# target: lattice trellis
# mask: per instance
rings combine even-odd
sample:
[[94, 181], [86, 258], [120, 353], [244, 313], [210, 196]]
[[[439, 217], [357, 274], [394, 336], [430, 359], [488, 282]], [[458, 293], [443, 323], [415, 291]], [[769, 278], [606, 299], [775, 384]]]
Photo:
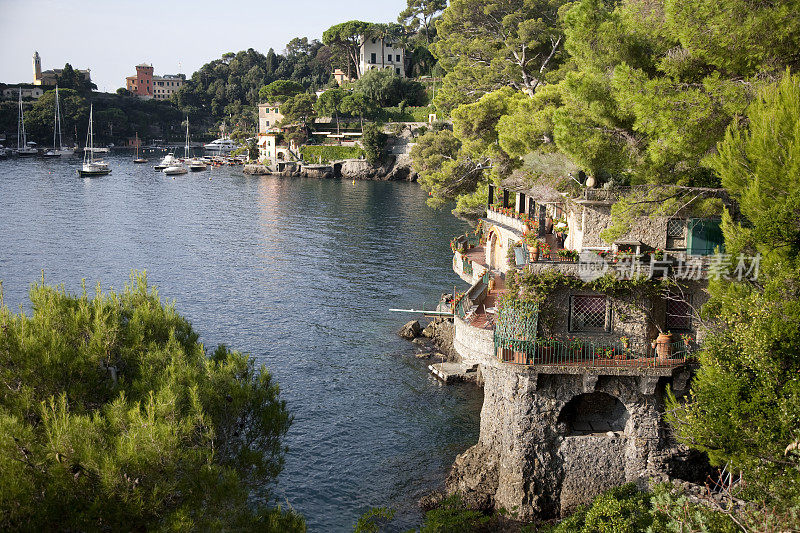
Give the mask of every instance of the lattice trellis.
[[606, 325], [607, 305], [607, 300], [605, 296], [573, 296], [571, 313], [572, 329], [576, 331], [585, 330], [590, 330], [605, 329]]
[[684, 229], [685, 221], [682, 219], [671, 219], [667, 221], [667, 236], [675, 238], [684, 238]]
[[538, 304], [530, 303], [515, 302], [514, 304], [510, 304], [502, 305], [498, 311], [498, 318], [495, 330], [496, 336], [503, 340], [530, 341], [534, 341], [536, 337], [538, 320]]

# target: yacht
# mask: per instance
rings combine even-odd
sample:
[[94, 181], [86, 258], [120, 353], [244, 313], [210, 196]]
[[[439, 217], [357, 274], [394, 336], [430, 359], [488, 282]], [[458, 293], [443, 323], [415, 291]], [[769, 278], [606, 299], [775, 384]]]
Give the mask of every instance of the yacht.
[[207, 165], [203, 159], [195, 158], [188, 161], [189, 169], [193, 172], [202, 171], [207, 169]]
[[95, 161], [94, 157], [93, 142], [93, 105], [90, 105], [90, 109], [89, 126], [87, 134], [88, 146], [89, 150], [84, 153], [84, 161], [81, 168], [77, 172], [80, 177], [92, 177], [110, 174], [111, 170], [106, 162], [102, 161]]
[[161, 161], [159, 164], [154, 166], [154, 170], [162, 171], [168, 167], [172, 166], [174, 164], [180, 162], [175, 158], [173, 153], [168, 153]]
[[[176, 160], [172, 165], [167, 167], [162, 171], [167, 175], [175, 175], [186, 174], [188, 171], [187, 167], [182, 160]], [[185, 147], [184, 160], [189, 160], [189, 124], [187, 116], [186, 135], [186, 142]]]
[[209, 143], [204, 145], [204, 149], [209, 152], [220, 154], [223, 153], [228, 153], [232, 151], [237, 148], [236, 143], [230, 139], [224, 137], [215, 140]]
[[7, 159], [8, 155], [8, 152], [6, 148], [2, 145], [0, 145], [0, 160], [5, 159]]
[[14, 152], [20, 156], [30, 156], [38, 154], [38, 150], [36, 147], [36, 143], [32, 142], [28, 142], [25, 130], [24, 115], [22, 101], [21, 89], [20, 87], [19, 96], [18, 130], [17, 137], [17, 148]]

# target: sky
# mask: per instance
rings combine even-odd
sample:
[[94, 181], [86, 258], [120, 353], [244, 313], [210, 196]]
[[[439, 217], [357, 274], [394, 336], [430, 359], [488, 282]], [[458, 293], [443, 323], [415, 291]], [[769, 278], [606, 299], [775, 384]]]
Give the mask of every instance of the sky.
[[37, 50], [41, 57], [43, 70], [62, 68], [68, 61], [74, 68], [91, 69], [92, 80], [100, 91], [112, 92], [125, 85], [125, 77], [135, 75], [135, 65], [142, 63], [152, 64], [156, 75], [183, 73], [189, 76], [203, 65], [227, 52], [236, 52], [250, 48], [265, 53], [272, 47], [279, 54], [293, 37], [321, 38], [324, 30], [337, 23], [355, 19], [376, 22], [394, 22], [406, 5], [406, 0], [285, 0], [192, 0], [133, 1], [129, 0], [0, 0], [0, 33], [3, 43], [0, 49], [0, 83], [31, 83], [33, 78], [32, 56]]

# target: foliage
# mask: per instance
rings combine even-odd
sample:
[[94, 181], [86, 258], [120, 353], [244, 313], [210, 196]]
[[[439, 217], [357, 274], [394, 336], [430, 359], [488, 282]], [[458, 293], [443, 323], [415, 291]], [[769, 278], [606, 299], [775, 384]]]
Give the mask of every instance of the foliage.
[[59, 88], [70, 89], [85, 95], [91, 93], [92, 90], [96, 90], [97, 86], [92, 82], [87, 80], [82, 74], [78, 72], [68, 63], [66, 63], [60, 74], [55, 78]]
[[281, 108], [281, 112], [284, 117], [280, 124], [281, 127], [289, 127], [293, 129], [289, 136], [291, 138], [298, 141], [304, 141], [310, 135], [312, 122], [316, 115], [315, 110], [315, 106], [316, 98], [315, 94], [306, 93], [302, 93], [290, 98], [285, 101]]
[[341, 102], [341, 111], [353, 117], [359, 117], [362, 133], [364, 126], [364, 118], [372, 118], [377, 111], [377, 107], [374, 102], [362, 93], [357, 92], [346, 95]]
[[612, 224], [601, 231], [600, 236], [606, 243], [611, 243], [621, 238], [629, 232], [637, 224], [637, 218], [644, 217], [665, 217], [670, 218], [679, 217], [683, 218], [692, 217], [701, 218], [721, 216], [724, 209], [723, 200], [718, 197], [702, 193], [694, 189], [675, 186], [656, 186], [633, 189], [628, 193], [619, 197], [611, 207]]
[[[134, 97], [117, 94], [93, 93], [95, 144], [113, 143], [123, 144], [137, 133], [142, 140], [174, 136], [183, 140], [186, 131], [181, 127], [182, 118], [179, 111], [168, 102], [155, 100], [144, 100]], [[65, 145], [70, 144], [70, 140], [81, 145], [85, 142], [88, 126], [89, 100], [73, 90], [59, 88], [59, 101], [62, 117], [62, 129]], [[44, 93], [25, 113], [26, 127], [30, 138], [48, 146], [52, 142], [53, 134], [55, 90], [51, 90]], [[198, 126], [192, 125], [193, 134], [199, 133]]]
[[381, 530], [381, 526], [392, 520], [395, 514], [395, 510], [389, 508], [377, 507], [371, 509], [362, 515], [354, 526], [354, 533], [379, 533]]
[[787, 447], [800, 436], [800, 269], [800, 92], [800, 76], [786, 73], [781, 81], [763, 90], [748, 109], [746, 125], [730, 125], [711, 164], [738, 203], [745, 221], [734, 221], [731, 216], [723, 216], [723, 231], [732, 269], [736, 267], [739, 255], [760, 255], [760, 269], [755, 280], [720, 279], [709, 284], [710, 299], [703, 311], [714, 333], [707, 336], [700, 358], [702, 365], [692, 385], [690, 400], [683, 406], [672, 400], [671, 420], [684, 440], [707, 454], [715, 465], [727, 464], [731, 471], [743, 471], [748, 498], [767, 503], [800, 504], [800, 457], [787, 453]]
[[417, 31], [421, 28], [425, 36], [426, 43], [430, 45], [432, 35], [435, 30], [433, 22], [437, 15], [447, 7], [447, 0], [407, 0], [407, 7], [398, 15], [398, 22], [406, 27], [409, 31]]
[[590, 506], [584, 506], [562, 521], [553, 529], [553, 533], [588, 533], [603, 532], [616, 533], [648, 531], [654, 533], [662, 533], [703, 531], [709, 533], [733, 533], [739, 530], [731, 519], [723, 513], [714, 511], [702, 505], [690, 502], [685, 495], [665, 484], [656, 486], [652, 492], [640, 492], [634, 484], [630, 483], [610, 490], [596, 497]]
[[[378, 35], [382, 30], [381, 25], [357, 20], [352, 20], [344, 23], [337, 24], [324, 31], [323, 36], [323, 43], [328, 46], [336, 50], [347, 58], [345, 70], [350, 78], [360, 78], [363, 73], [360, 70], [360, 64], [359, 57], [361, 45], [370, 37]], [[351, 76], [354, 72], [355, 76]]]
[[507, 86], [533, 94], [543, 80], [543, 74], [560, 62], [563, 54], [561, 27], [558, 18], [558, 9], [564, 2], [560, 0], [490, 0], [452, 0], [437, 25], [439, 40], [431, 49], [447, 73], [442, 91], [437, 95], [437, 106], [451, 108], [462, 103], [473, 102], [485, 94]]
[[466, 508], [458, 494], [454, 494], [445, 500], [435, 509], [426, 512], [425, 517], [425, 521], [420, 529], [420, 533], [460, 533], [466, 531], [474, 531], [487, 524], [492, 518], [478, 511]]
[[[310, 41], [306, 38], [295, 38], [287, 46], [287, 55], [276, 54], [271, 48], [265, 56], [251, 48], [237, 53], [228, 53], [202, 66], [173, 97], [173, 102], [190, 118], [190, 122], [207, 128], [216, 123], [226, 122], [228, 126], [254, 129], [261, 89], [278, 80], [300, 84], [304, 89], [313, 89], [325, 85], [331, 77], [331, 51], [317, 40]], [[283, 96], [288, 96], [294, 84], [282, 84]]]
[[453, 111], [453, 132], [444, 131], [427, 133], [419, 138], [417, 145], [411, 153], [415, 168], [420, 175], [420, 183], [430, 194], [429, 205], [439, 206], [462, 195], [470, 193], [492, 180], [496, 181], [508, 176], [520, 162], [510, 158], [498, 143], [497, 122], [506, 114], [517, 98], [526, 98], [520, 93], [516, 93], [509, 87], [485, 95], [475, 103], [462, 105]]
[[374, 124], [369, 124], [364, 129], [362, 137], [362, 142], [366, 158], [369, 163], [373, 165], [377, 165], [382, 163], [384, 159], [385, 149], [386, 143], [388, 138], [386, 134], [382, 132], [380, 128]]
[[339, 116], [342, 111], [342, 103], [347, 93], [341, 89], [336, 88], [330, 89], [321, 94], [315, 103], [314, 108], [317, 114], [323, 116], [334, 116], [337, 124], [337, 133], [339, 133]]
[[365, 73], [353, 86], [354, 91], [362, 93], [380, 107], [394, 106], [402, 102], [408, 105], [423, 105], [427, 103], [423, 85], [416, 81], [401, 77], [389, 69], [374, 69]]
[[276, 80], [264, 86], [259, 89], [259, 102], [279, 103], [283, 102], [287, 99], [303, 92], [305, 92], [305, 88], [298, 82], [291, 80]]
[[5, 530], [41, 530], [260, 529], [272, 531], [302, 531], [306, 527], [299, 516], [266, 507], [270, 487], [283, 467], [283, 439], [291, 420], [270, 374], [247, 356], [220, 346], [209, 355], [188, 322], [148, 286], [145, 275], [134, 275], [121, 295], [111, 291], [71, 296], [62, 289], [36, 284], [30, 290], [32, 314], [14, 314], [5, 306], [0, 307], [0, 500], [0, 527]]
[[300, 154], [302, 159], [310, 163], [327, 163], [338, 160], [347, 159], [355, 159], [364, 157], [365, 153], [360, 147], [356, 146], [322, 145], [304, 145], [300, 147]]

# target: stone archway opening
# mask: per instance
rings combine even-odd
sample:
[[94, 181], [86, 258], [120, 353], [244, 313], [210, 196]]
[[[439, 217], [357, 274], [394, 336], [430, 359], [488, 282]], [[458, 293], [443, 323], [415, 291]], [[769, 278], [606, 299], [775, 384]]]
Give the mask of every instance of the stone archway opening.
[[627, 422], [630, 415], [624, 404], [618, 399], [608, 394], [600, 392], [595, 392], [577, 395], [565, 405], [560, 414], [558, 421], [567, 425], [567, 436], [577, 436], [600, 435], [615, 436], [624, 435]]

